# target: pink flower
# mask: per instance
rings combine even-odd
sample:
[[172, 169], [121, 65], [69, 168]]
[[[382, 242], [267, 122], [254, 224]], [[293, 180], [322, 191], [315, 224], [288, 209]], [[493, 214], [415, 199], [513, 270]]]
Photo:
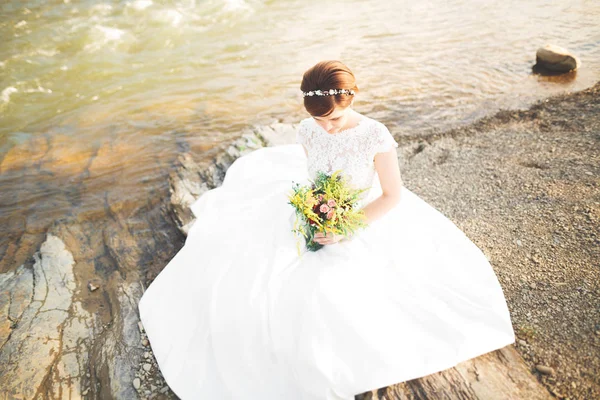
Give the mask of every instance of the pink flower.
[[329, 206], [326, 204], [321, 204], [320, 209], [319, 207], [320, 212], [324, 213], [328, 213], [330, 210]]
[[336, 204], [335, 200], [331, 199], [329, 201], [328, 199], [327, 205], [330, 207], [335, 207], [336, 205]]
[[332, 220], [335, 215], [335, 210], [330, 210], [327, 214], [327, 219]]
[[319, 201], [323, 201], [324, 199], [324, 197], [321, 193], [318, 197]]

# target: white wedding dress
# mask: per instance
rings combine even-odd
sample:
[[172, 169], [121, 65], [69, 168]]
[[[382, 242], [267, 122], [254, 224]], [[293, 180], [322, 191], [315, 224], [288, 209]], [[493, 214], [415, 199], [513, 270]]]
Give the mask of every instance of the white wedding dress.
[[371, 187], [361, 201], [361, 207], [381, 195], [381, 187], [372, 161], [375, 154], [398, 146], [385, 126], [378, 121], [365, 117], [356, 127], [330, 135], [311, 118], [301, 121], [296, 140], [307, 147], [308, 157], [299, 143], [258, 149], [236, 160], [228, 170], [222, 185], [203, 194], [191, 207], [197, 218], [182, 248], [146, 290], [139, 303], [140, 316], [161, 371], [168, 385], [182, 399], [228, 399], [285, 400], [353, 399], [356, 394], [431, 374], [515, 342], [514, 334], [503, 291], [487, 258], [448, 218], [403, 186], [399, 204], [353, 237], [313, 252], [297, 253], [297, 238], [291, 231], [295, 215], [288, 198], [293, 182], [306, 183], [321, 169], [328, 174], [340, 168], [356, 187]]

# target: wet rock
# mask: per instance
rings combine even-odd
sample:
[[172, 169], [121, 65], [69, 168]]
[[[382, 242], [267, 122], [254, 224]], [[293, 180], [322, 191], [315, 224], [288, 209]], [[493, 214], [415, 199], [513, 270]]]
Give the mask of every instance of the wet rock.
[[113, 173], [117, 173], [123, 171], [126, 164], [133, 162], [139, 162], [138, 156], [139, 150], [134, 143], [123, 138], [111, 138], [103, 143], [98, 150], [96, 155], [88, 167], [90, 178], [100, 178], [109, 176]]
[[7, 317], [0, 324], [0, 347], [4, 345], [8, 339], [13, 329], [17, 328], [24, 311], [30, 305], [33, 287], [33, 274], [31, 270], [23, 265], [16, 269], [18, 270], [0, 275], [0, 315], [4, 315]]
[[[45, 239], [45, 234], [29, 234], [24, 232], [24, 219], [20, 218], [20, 226], [14, 229], [19, 233], [12, 237], [8, 235], [3, 238], [8, 242], [3, 250], [4, 252], [0, 257], [0, 273], [11, 271], [24, 264], [39, 247]], [[0, 226], [6, 227], [11, 221], [6, 222], [0, 219]], [[6, 230], [12, 231], [12, 226]]]
[[279, 123], [274, 123], [268, 126], [254, 127], [254, 134], [261, 138], [267, 146], [273, 146], [294, 143], [296, 132], [298, 126], [289, 124]]
[[541, 72], [545, 71], [559, 73], [565, 73], [577, 69], [580, 65], [580, 60], [564, 48], [553, 45], [546, 45], [546, 46], [539, 48], [536, 53], [536, 62], [534, 69]]
[[[105, 196], [108, 207], [109, 214], [115, 215], [120, 219], [126, 219], [130, 217], [141, 210], [146, 206], [149, 199], [141, 189], [137, 183], [128, 185], [131, 188], [125, 192], [116, 188], [112, 188], [106, 191]], [[123, 177], [123, 183], [127, 178]]]
[[[104, 230], [103, 235], [103, 239], [109, 256], [116, 264], [125, 276], [130, 271], [137, 271], [140, 263], [142, 262], [143, 254], [142, 248], [138, 245], [137, 238], [129, 232], [123, 231], [123, 227], [115, 224], [107, 226]], [[137, 320], [136, 325], [137, 328]]]
[[[26, 220], [26, 232], [32, 234], [42, 234], [46, 233], [51, 225], [58, 219], [68, 213], [72, 206], [72, 204], [68, 198], [68, 197], [61, 193], [56, 193], [44, 199], [44, 202], [37, 203], [35, 206], [35, 211], [31, 210], [27, 215]], [[28, 204], [31, 193], [24, 193], [23, 200], [23, 204]], [[42, 187], [37, 190], [44, 190], [44, 188]]]
[[78, 140], [78, 138], [62, 134], [54, 134], [50, 136], [50, 142], [49, 149], [43, 158], [41, 168], [51, 172], [56, 175], [69, 176], [79, 175], [85, 172], [85, 168], [91, 163], [95, 150], [89, 142]]
[[47, 136], [33, 136], [31, 139], [12, 147], [5, 155], [0, 164], [0, 173], [5, 173], [12, 170], [19, 170], [25, 168], [30, 168], [43, 158], [49, 148]]
[[174, 221], [186, 236], [195, 219], [190, 209], [191, 204], [202, 194], [209, 190], [207, 184], [201, 181], [201, 173], [199, 165], [195, 163], [190, 153], [186, 153], [178, 156], [178, 167], [171, 173], [169, 181], [170, 183], [170, 196], [172, 215]]
[[151, 180], [164, 181], [165, 177], [160, 169], [156, 159], [158, 155], [152, 147], [140, 151], [134, 138], [122, 136], [112, 138], [101, 145], [87, 169], [88, 173], [82, 181], [83, 185], [83, 192], [97, 196], [98, 205], [106, 204], [109, 213], [124, 219], [134, 214], [156, 198], [149, 197], [143, 186]]
[[[0, 351], [0, 384], [9, 396], [33, 397], [45, 382], [49, 381], [55, 393], [66, 392], [76, 396], [80, 395], [80, 377], [87, 361], [86, 357], [78, 358], [73, 349], [78, 346], [85, 346], [82, 340], [90, 335], [84, 322], [88, 314], [72, 301], [75, 284], [73, 272], [74, 259], [61, 240], [56, 236], [48, 234], [46, 240], [33, 258], [33, 265], [29, 268], [22, 266], [14, 272], [0, 275], [0, 293], [9, 293], [9, 299], [16, 298], [22, 300], [13, 305], [12, 300], [7, 312], [18, 322], [11, 328], [10, 336], [6, 338], [6, 326], [2, 327], [4, 343]], [[0, 297], [0, 309], [6, 309], [6, 295]]]
[[[56, 393], [69, 393], [75, 397], [81, 396], [80, 390], [88, 389], [88, 396], [95, 394], [95, 386], [89, 387], [86, 382], [93, 373], [114, 398], [135, 398], [135, 392], [132, 386], [135, 368], [142, 354], [139, 344], [142, 339], [138, 328], [137, 303], [143, 291], [137, 270], [129, 270], [129, 282], [122, 279], [127, 273], [132, 261], [126, 254], [114, 259], [110, 251], [125, 253], [119, 247], [120, 240], [107, 241], [96, 223], [91, 227], [68, 224], [58, 224], [51, 228], [51, 232], [31, 261], [11, 272], [0, 275], [0, 311], [6, 308], [14, 323], [0, 323], [0, 338], [5, 342], [0, 351], [0, 385], [10, 397], [17, 392], [27, 398], [32, 397], [20, 391], [23, 386], [31, 387], [32, 392], [51, 398]], [[89, 284], [102, 283], [104, 296], [91, 295]], [[90, 277], [98, 273], [105, 274], [106, 281]], [[71, 251], [76, 251], [77, 268], [73, 268], [74, 258]], [[116, 237], [121, 233], [116, 229], [109, 229]], [[141, 247], [136, 241], [130, 241], [130, 246]], [[107, 268], [103, 268], [102, 263], [112, 264]], [[161, 254], [153, 249], [152, 254]], [[68, 251], [64, 243], [69, 243]], [[87, 309], [93, 310], [93, 316]]]
[[[140, 284], [135, 281], [131, 283], [125, 282], [121, 282], [116, 291], [117, 301], [115, 305], [118, 309], [119, 325], [120, 329], [115, 331], [111, 340], [107, 340], [106, 345], [105, 360], [110, 369], [109, 376], [112, 394], [116, 398], [134, 398], [135, 394], [132, 390], [131, 383], [134, 378], [134, 373], [137, 362], [141, 356], [141, 352], [136, 344], [140, 342], [140, 334], [137, 323], [139, 319], [137, 311], [137, 304], [141, 296], [143, 291]], [[117, 348], [121, 350], [118, 352], [114, 351]], [[111, 347], [113, 352], [110, 353]]]
[[264, 140], [256, 133], [250, 132], [244, 134], [215, 158], [214, 162], [201, 166], [195, 162], [190, 153], [184, 153], [178, 157], [176, 169], [169, 175], [170, 191], [170, 210], [172, 219], [183, 234], [186, 235], [196, 219], [190, 207], [202, 194], [211, 189], [221, 185], [227, 169], [239, 157], [264, 146]]

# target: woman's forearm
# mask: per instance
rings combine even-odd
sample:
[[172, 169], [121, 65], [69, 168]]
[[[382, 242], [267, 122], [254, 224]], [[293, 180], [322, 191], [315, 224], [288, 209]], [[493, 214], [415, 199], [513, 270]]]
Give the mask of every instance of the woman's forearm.
[[392, 196], [383, 194], [362, 208], [365, 214], [367, 225], [374, 221], [378, 219], [384, 215], [396, 205], [400, 200], [402, 190], [400, 190], [400, 194], [396, 196]]

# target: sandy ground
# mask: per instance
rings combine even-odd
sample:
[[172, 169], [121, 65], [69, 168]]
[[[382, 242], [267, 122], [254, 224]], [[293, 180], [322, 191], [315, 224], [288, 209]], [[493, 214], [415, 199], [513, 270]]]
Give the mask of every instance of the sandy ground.
[[[491, 261], [506, 296], [517, 338], [516, 347], [538, 378], [558, 399], [600, 399], [600, 91], [600, 82], [587, 90], [546, 99], [523, 111], [504, 111], [463, 128], [433, 134], [425, 139], [399, 137], [402, 176], [406, 186], [450, 218], [481, 248]], [[552, 368], [551, 373], [540, 373], [544, 366]]]

